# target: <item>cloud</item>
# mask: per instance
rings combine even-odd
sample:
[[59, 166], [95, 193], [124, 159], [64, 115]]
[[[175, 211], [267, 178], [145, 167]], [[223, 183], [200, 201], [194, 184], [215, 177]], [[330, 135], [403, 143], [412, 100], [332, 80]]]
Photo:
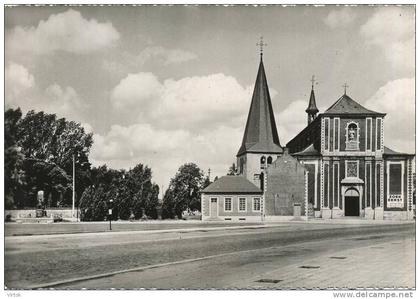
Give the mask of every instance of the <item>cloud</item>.
[[379, 8], [375, 12], [360, 29], [360, 34], [365, 40], [366, 45], [372, 47], [379, 47], [393, 67], [397, 69], [410, 70], [414, 70], [415, 48], [415, 25], [414, 10], [411, 6], [405, 8], [392, 6]]
[[308, 105], [308, 102], [303, 100], [298, 100], [292, 102], [284, 109], [280, 112], [276, 114], [276, 122], [278, 127], [278, 131], [281, 145], [284, 146], [294, 137], [307, 126], [307, 115], [305, 111]]
[[100, 165], [104, 163], [113, 168], [128, 168], [140, 163], [146, 164], [152, 168], [154, 181], [161, 185], [168, 186], [169, 180], [176, 172], [179, 166], [187, 162], [195, 162], [204, 170], [211, 168], [213, 175], [225, 175], [229, 166], [235, 159], [235, 155], [240, 145], [242, 129], [220, 126], [198, 133], [191, 132], [183, 129], [159, 129], [149, 124], [135, 124], [128, 126], [113, 125], [110, 131], [103, 135], [99, 134], [94, 134], [94, 142], [91, 152], [91, 159], [94, 165]]
[[[138, 163], [143, 163], [151, 166], [154, 173], [154, 180], [160, 184], [168, 184], [169, 180], [176, 172], [179, 166], [187, 162], [195, 162], [204, 170], [211, 168], [213, 176], [225, 175], [229, 166], [236, 161], [236, 154], [241, 142], [247, 114], [252, 96], [253, 86], [242, 87], [234, 77], [222, 74], [188, 77], [177, 80], [171, 79], [160, 81], [154, 74], [142, 72], [128, 75], [113, 88], [110, 99], [114, 110], [114, 114], [121, 113], [126, 119], [130, 115], [135, 115], [134, 124], [126, 126], [114, 125], [107, 133], [94, 135], [94, 143], [91, 157], [95, 166], [105, 163], [111, 167], [118, 168], [125, 168], [132, 167]], [[277, 91], [271, 88], [270, 92], [273, 98], [277, 95]]]
[[84, 129], [86, 133], [92, 133], [94, 132], [93, 129], [92, 125], [88, 124], [90, 123], [83, 122], [82, 124], [81, 122], [81, 125]]
[[69, 119], [76, 120], [80, 118], [80, 113], [87, 108], [88, 105], [84, 102], [74, 88], [68, 86], [64, 88], [57, 84], [52, 84], [46, 88], [44, 92], [45, 100], [40, 102], [39, 110], [43, 110], [51, 113], [55, 113], [61, 116], [69, 117]]
[[35, 84], [35, 80], [33, 75], [29, 73], [28, 69], [21, 65], [12, 62], [6, 67], [5, 74], [5, 90], [6, 100], [5, 98], [6, 105], [12, 105], [19, 101], [19, 97], [23, 96], [29, 89], [33, 88]]
[[415, 152], [415, 78], [403, 78], [386, 83], [384, 86], [380, 87], [376, 93], [365, 103], [366, 107], [375, 111], [387, 113], [384, 121], [385, 145], [395, 150], [404, 152], [413, 153]]
[[143, 111], [147, 110], [146, 107], [150, 107], [152, 104], [156, 106], [156, 101], [160, 99], [163, 87], [155, 75], [151, 73], [140, 73], [136, 74], [130, 74], [119, 82], [119, 84], [111, 91], [111, 103], [113, 107], [122, 110], [126, 109], [130, 110], [136, 107]]
[[343, 7], [343, 8], [336, 10], [334, 10], [330, 11], [326, 18], [324, 19], [324, 23], [328, 26], [333, 29], [345, 27], [353, 23], [357, 16], [352, 10], [351, 8], [347, 7]]
[[[151, 122], [166, 128], [189, 128], [194, 130], [223, 123], [234, 126], [243, 122], [249, 107], [251, 96], [251, 90], [240, 85], [234, 77], [219, 74], [197, 77], [188, 77], [178, 80], [170, 79], [160, 82], [157, 77], [150, 73], [130, 74], [119, 83], [111, 92], [111, 101], [114, 108], [122, 113], [133, 113], [137, 115], [137, 121]], [[273, 95], [278, 93], [273, 89]]]
[[50, 113], [54, 113], [61, 117], [65, 117], [74, 120], [80, 120], [82, 114], [88, 106], [84, 100], [80, 96], [75, 89], [69, 86], [63, 88], [59, 85], [55, 83], [49, 86], [45, 89], [41, 90], [36, 86], [34, 76], [23, 66], [12, 62], [7, 67], [5, 71], [5, 104], [7, 108], [15, 108], [20, 107], [24, 113], [30, 110], [43, 111]]
[[177, 64], [192, 60], [198, 59], [198, 56], [194, 53], [180, 49], [169, 49], [159, 46], [155, 46], [153, 47], [148, 47], [141, 51], [139, 55], [136, 58], [137, 62], [141, 65], [152, 59], [156, 59], [162, 61], [164, 65]]
[[45, 21], [40, 21], [36, 27], [24, 27], [20, 26], [14, 27], [11, 31], [6, 34], [6, 48], [10, 53], [19, 52], [32, 52], [36, 54], [48, 54], [57, 51], [65, 51], [80, 54], [84, 54], [96, 51], [111, 46], [119, 39], [120, 35], [110, 22], [101, 23], [94, 19], [87, 20], [77, 11], [70, 9], [65, 12], [52, 15]]
[[168, 49], [161, 46], [151, 46], [142, 50], [137, 56], [125, 51], [119, 53], [118, 57], [113, 57], [113, 59], [105, 59], [102, 63], [102, 68], [111, 73], [120, 75], [124, 75], [128, 73], [138, 71], [141, 67], [147, 63], [153, 63], [154, 65], [163, 66], [176, 65], [190, 61], [195, 60], [199, 57], [194, 53], [180, 49]]

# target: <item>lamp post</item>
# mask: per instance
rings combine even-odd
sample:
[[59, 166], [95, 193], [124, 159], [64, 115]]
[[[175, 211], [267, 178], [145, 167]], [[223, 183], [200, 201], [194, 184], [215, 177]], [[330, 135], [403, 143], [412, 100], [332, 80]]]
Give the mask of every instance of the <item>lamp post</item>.
[[72, 172], [73, 176], [72, 189], [72, 218], [74, 218], [75, 214], [75, 181], [75, 155], [73, 152], [72, 159]]

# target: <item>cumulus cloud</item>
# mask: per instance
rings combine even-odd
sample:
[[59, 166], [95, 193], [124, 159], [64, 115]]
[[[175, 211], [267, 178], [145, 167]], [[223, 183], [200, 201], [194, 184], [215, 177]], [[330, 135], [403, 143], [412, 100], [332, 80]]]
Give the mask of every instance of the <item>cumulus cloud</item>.
[[115, 43], [120, 37], [119, 33], [110, 22], [101, 23], [94, 19], [87, 20], [77, 11], [70, 9], [65, 12], [52, 15], [46, 20], [40, 21], [37, 26], [27, 27], [18, 26], [14, 28], [6, 34], [6, 48], [10, 53], [19, 52], [32, 52], [36, 54], [48, 54], [57, 51], [64, 51], [81, 54], [84, 54], [105, 48]]
[[[240, 85], [235, 78], [221, 74], [215, 74], [199, 77], [189, 77], [178, 80], [170, 79], [160, 82], [157, 77], [149, 73], [130, 74], [125, 78], [112, 90], [111, 99], [113, 107], [125, 113], [129, 112], [138, 114], [137, 121], [151, 122], [156, 123], [163, 127], [188, 127], [193, 129], [199, 126], [215, 125], [220, 123], [237, 124], [242, 119], [248, 109], [251, 96], [251, 90]], [[272, 90], [275, 96], [276, 91]]]
[[102, 63], [102, 68], [111, 73], [120, 75], [124, 75], [128, 73], [138, 71], [145, 63], [153, 63], [154, 65], [163, 66], [175, 65], [190, 61], [195, 60], [199, 57], [194, 53], [180, 49], [170, 49], [159, 46], [150, 46], [142, 50], [137, 56], [125, 51], [119, 53], [118, 57], [113, 57], [113, 59], [105, 59]]
[[52, 113], [56, 113], [59, 115], [67, 117], [71, 119], [75, 120], [79, 119], [81, 111], [87, 108], [87, 105], [82, 99], [75, 89], [69, 86], [64, 88], [59, 85], [55, 83], [47, 87], [44, 92], [45, 100], [41, 100], [39, 109]]
[[374, 46], [380, 48], [389, 62], [397, 69], [414, 70], [415, 48], [415, 26], [414, 9], [411, 7], [398, 7], [392, 6], [390, 7], [382, 7], [375, 12], [360, 29], [360, 33], [368, 46]]
[[91, 125], [88, 123], [85, 122], [81, 123], [81, 124], [84, 129], [86, 133], [93, 133], [94, 131], [92, 125]]
[[19, 107], [25, 112], [30, 110], [43, 111], [50, 113], [54, 113], [61, 117], [65, 117], [74, 120], [79, 120], [82, 113], [88, 106], [84, 100], [80, 96], [75, 89], [69, 86], [63, 88], [59, 85], [55, 83], [48, 86], [45, 90], [41, 90], [36, 86], [34, 76], [23, 66], [12, 62], [6, 67], [5, 74], [5, 104], [7, 108], [15, 108]]
[[94, 142], [91, 152], [91, 158], [94, 165], [106, 164], [115, 168], [125, 168], [132, 167], [138, 163], [148, 164], [154, 172], [154, 180], [161, 185], [168, 185], [170, 177], [174, 175], [181, 164], [188, 162], [196, 162], [203, 170], [211, 167], [213, 175], [225, 175], [230, 164], [235, 161], [235, 155], [240, 145], [242, 129], [220, 126], [199, 133], [195, 133], [182, 129], [160, 129], [148, 124], [136, 124], [128, 126], [113, 125], [107, 134], [94, 134]]
[[292, 102], [284, 109], [280, 112], [276, 114], [276, 122], [278, 127], [278, 131], [281, 145], [284, 146], [295, 136], [306, 127], [307, 123], [307, 115], [305, 111], [308, 105], [308, 102], [303, 100], [298, 100]]
[[[126, 118], [130, 113], [137, 116], [134, 124], [126, 126], [114, 125], [106, 134], [94, 134], [94, 143], [91, 157], [95, 165], [105, 163], [114, 168], [128, 168], [140, 162], [151, 166], [154, 171], [154, 178], [160, 184], [168, 184], [169, 178], [173, 176], [181, 164], [188, 162], [195, 162], [203, 169], [211, 168], [213, 176], [225, 175], [229, 166], [235, 161], [235, 157], [240, 145], [254, 86], [241, 86], [234, 77], [218, 74], [182, 78], [178, 80], [172, 79], [161, 81], [153, 74], [149, 73], [130, 74], [117, 84], [111, 92], [111, 103], [114, 109], [114, 113], [122, 113]], [[273, 99], [278, 93], [273, 88], [270, 92]]]
[[180, 49], [169, 49], [159, 46], [154, 46], [152, 47], [148, 47], [141, 51], [139, 55], [136, 58], [139, 64], [141, 65], [145, 63], [149, 60], [154, 59], [161, 60], [164, 65], [177, 64], [188, 61], [197, 59], [199, 57], [194, 53]]
[[119, 84], [111, 91], [111, 102], [114, 108], [125, 110], [126, 109], [130, 110], [136, 107], [140, 108], [142, 110], [147, 110], [145, 108], [150, 106], [156, 103], [156, 99], [160, 99], [162, 91], [162, 85], [154, 74], [150, 73], [139, 73], [137, 74], [130, 74], [119, 82]]
[[33, 75], [29, 73], [28, 69], [21, 65], [12, 62], [6, 67], [5, 74], [5, 93], [6, 97], [5, 101], [7, 106], [13, 105], [17, 103], [20, 99], [20, 97], [24, 97], [24, 95], [29, 89], [33, 88], [35, 84], [35, 80]]
[[357, 16], [356, 15], [349, 7], [343, 7], [343, 8], [335, 10], [330, 11], [326, 18], [324, 19], [324, 23], [328, 26], [333, 29], [345, 27], [353, 23]]
[[390, 147], [392, 149], [403, 152], [414, 153], [415, 149], [415, 78], [404, 78], [388, 82], [383, 86], [365, 103], [366, 107], [379, 112], [387, 113], [384, 121], [385, 145]]

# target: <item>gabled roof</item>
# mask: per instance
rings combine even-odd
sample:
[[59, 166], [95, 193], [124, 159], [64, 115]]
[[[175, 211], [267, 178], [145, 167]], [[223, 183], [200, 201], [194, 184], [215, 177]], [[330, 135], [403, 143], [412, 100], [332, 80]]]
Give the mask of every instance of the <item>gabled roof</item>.
[[228, 193], [241, 194], [246, 193], [259, 194], [263, 192], [261, 190], [243, 176], [223, 176], [211, 184], [202, 191], [202, 193]]
[[279, 153], [284, 152], [280, 144], [274, 116], [270, 95], [264, 68], [263, 62], [261, 58], [249, 112], [244, 134], [241, 146], [237, 154], [239, 156], [247, 152]]
[[364, 107], [345, 94], [337, 100], [333, 105], [326, 110], [323, 114], [364, 114], [373, 115], [371, 114], [380, 115], [386, 115], [383, 113], [381, 113], [370, 110]]
[[308, 107], [305, 111], [308, 113], [313, 113], [315, 114], [319, 112], [318, 107], [317, 109], [315, 98], [314, 91], [312, 88], [311, 93]]
[[316, 150], [313, 144], [312, 144], [308, 146], [308, 147], [303, 150], [299, 152], [293, 153], [292, 156], [298, 155], [299, 156], [319, 156], [320, 154], [318, 150]]

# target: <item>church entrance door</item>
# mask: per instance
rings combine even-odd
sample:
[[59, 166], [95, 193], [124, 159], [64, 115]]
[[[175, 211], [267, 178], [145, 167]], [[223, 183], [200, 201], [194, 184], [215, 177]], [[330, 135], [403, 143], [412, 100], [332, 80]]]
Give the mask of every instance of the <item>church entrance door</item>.
[[359, 196], [345, 196], [345, 216], [359, 216], [360, 214], [359, 200]]
[[218, 216], [217, 213], [217, 198], [211, 198], [210, 209], [210, 217], [212, 218], [216, 218]]

